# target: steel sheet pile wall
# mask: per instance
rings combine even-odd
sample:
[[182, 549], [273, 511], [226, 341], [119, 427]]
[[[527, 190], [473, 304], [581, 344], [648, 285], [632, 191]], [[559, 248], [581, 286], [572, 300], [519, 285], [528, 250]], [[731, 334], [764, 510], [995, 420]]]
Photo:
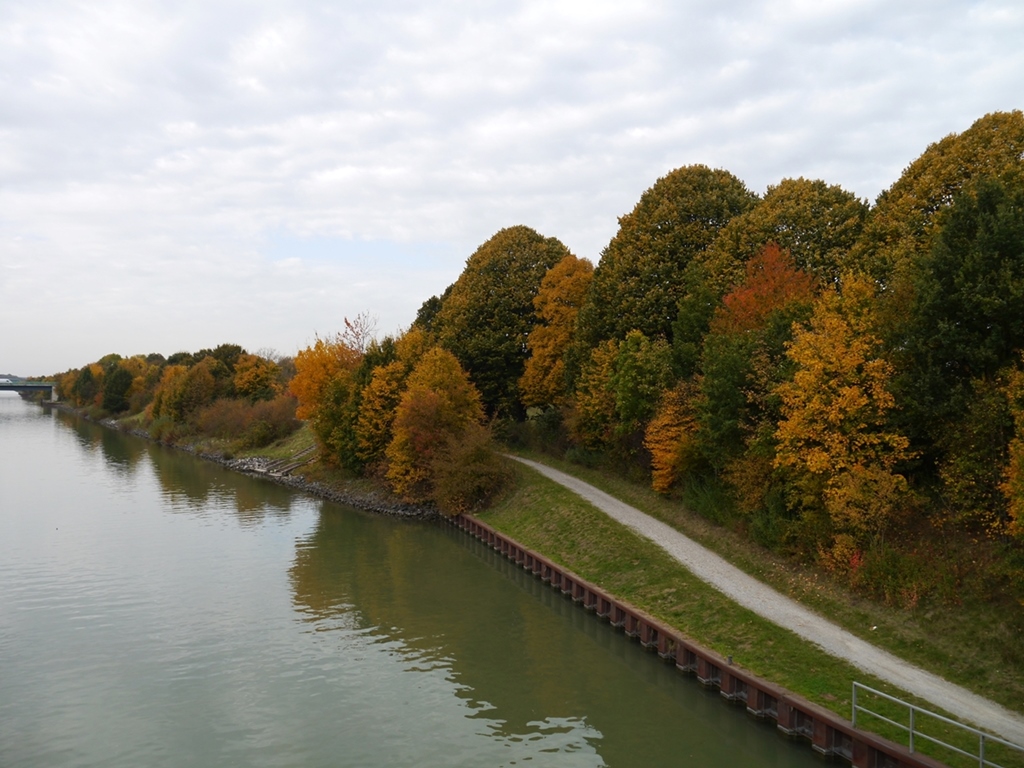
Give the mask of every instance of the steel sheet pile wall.
[[813, 749], [823, 755], [844, 758], [857, 768], [940, 768], [942, 764], [879, 736], [854, 728], [851, 722], [792, 693], [733, 665], [731, 661], [691, 641], [677, 631], [629, 604], [615, 598], [568, 570], [533, 552], [472, 516], [462, 515], [450, 519], [451, 523], [472, 535], [600, 617], [667, 661], [673, 662], [680, 671], [694, 675], [703, 686], [716, 687], [727, 701], [744, 705], [751, 716], [774, 719], [781, 734], [807, 739]]

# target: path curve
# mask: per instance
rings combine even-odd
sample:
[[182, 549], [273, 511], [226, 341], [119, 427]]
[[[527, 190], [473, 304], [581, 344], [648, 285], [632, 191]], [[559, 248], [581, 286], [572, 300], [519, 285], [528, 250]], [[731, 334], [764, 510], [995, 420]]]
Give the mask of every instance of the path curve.
[[519, 457], [512, 457], [576, 493], [605, 513], [661, 547], [693, 573], [744, 607], [816, 644], [826, 652], [930, 702], [966, 721], [988, 730], [1015, 744], [1024, 745], [1024, 717], [931, 673], [916, 667], [868, 643], [750, 576], [676, 530], [577, 478], [537, 462]]

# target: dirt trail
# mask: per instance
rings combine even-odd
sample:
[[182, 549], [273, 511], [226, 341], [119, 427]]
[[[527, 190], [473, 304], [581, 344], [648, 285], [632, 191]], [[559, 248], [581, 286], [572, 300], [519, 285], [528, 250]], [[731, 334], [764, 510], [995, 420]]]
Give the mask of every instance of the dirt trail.
[[578, 494], [603, 512], [657, 544], [696, 575], [744, 607], [816, 644], [828, 653], [851, 663], [860, 669], [887, 680], [904, 690], [922, 698], [965, 721], [990, 731], [1013, 743], [1024, 745], [1024, 717], [931, 673], [916, 667], [866, 642], [746, 574], [676, 530], [578, 479], [537, 462], [516, 457], [519, 461]]

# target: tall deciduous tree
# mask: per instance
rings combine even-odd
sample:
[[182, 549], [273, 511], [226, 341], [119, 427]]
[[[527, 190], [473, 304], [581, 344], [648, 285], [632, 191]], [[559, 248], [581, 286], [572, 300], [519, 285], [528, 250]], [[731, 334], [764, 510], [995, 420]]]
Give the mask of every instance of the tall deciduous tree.
[[629, 332], [620, 344], [613, 364], [609, 384], [615, 400], [616, 431], [622, 438], [638, 433], [642, 433], [656, 409], [662, 394], [673, 382], [670, 345], [664, 338], [649, 339], [637, 330]]
[[1014, 536], [1024, 539], [1024, 373], [1019, 364], [1008, 371], [1005, 391], [1008, 402], [1008, 408], [1013, 420], [1013, 436], [1008, 445], [1008, 458], [1003, 471], [1003, 481], [1000, 488], [1007, 502], [1008, 522], [1008, 529]]
[[358, 450], [357, 424], [361, 389], [355, 375], [356, 370], [338, 372], [327, 383], [321, 392], [316, 408], [310, 420], [312, 431], [319, 441], [322, 457], [332, 463], [357, 471], [363, 469]]
[[521, 415], [522, 407], [519, 399], [518, 382], [523, 373], [527, 354], [527, 340], [536, 323], [533, 302], [545, 273], [570, 253], [558, 239], [544, 237], [528, 227], [514, 226], [500, 231], [476, 250], [431, 323], [440, 344], [454, 353], [482, 395], [484, 404], [489, 412], [515, 417]]
[[373, 369], [369, 384], [364, 388], [359, 406], [356, 430], [358, 456], [364, 464], [373, 465], [382, 461], [386, 450], [392, 438], [392, 427], [407, 373], [406, 365], [398, 360]]
[[790, 252], [779, 247], [778, 243], [769, 243], [745, 264], [745, 279], [724, 297], [712, 320], [711, 331], [718, 334], [739, 333], [763, 327], [766, 320], [772, 313], [793, 302], [808, 302], [813, 298], [816, 282], [811, 274], [797, 266]]
[[605, 339], [623, 340], [629, 331], [636, 329], [649, 338], [672, 339], [672, 326], [678, 314], [677, 304], [681, 296], [681, 277], [687, 265], [695, 256], [709, 247], [723, 226], [735, 216], [752, 208], [757, 198], [740, 180], [726, 171], [695, 165], [677, 169], [660, 179], [642, 195], [634, 210], [620, 218], [618, 232], [603, 251], [578, 319], [577, 328], [578, 339], [572, 354], [570, 375], [573, 379], [592, 349]]
[[131, 371], [124, 365], [115, 365], [105, 377], [103, 392], [103, 407], [111, 413], [119, 413], [128, 409], [128, 393], [132, 385], [133, 379]]
[[937, 472], [943, 496], [946, 520], [975, 531], [995, 530], [1005, 515], [999, 484], [1014, 425], [1004, 397], [996, 390], [999, 373], [1015, 362], [1024, 344], [1024, 176], [1001, 181], [987, 176], [976, 180], [955, 196], [953, 204], [937, 219], [938, 229], [930, 251], [918, 257], [908, 270], [914, 298], [902, 314], [893, 344], [901, 371], [894, 388], [901, 402], [904, 429], [926, 458], [925, 468]]
[[1024, 175], [1011, 184], [990, 178], [981, 179], [958, 196], [943, 217], [933, 247], [915, 262], [913, 274], [913, 299], [894, 345], [900, 352], [901, 367], [900, 388], [916, 432], [928, 432], [930, 427], [946, 430], [950, 416], [963, 412], [974, 379], [991, 378], [1024, 347]]
[[238, 396], [253, 402], [261, 400], [269, 400], [276, 396], [279, 392], [277, 381], [278, 375], [278, 366], [271, 360], [253, 354], [243, 353], [235, 360], [233, 382], [235, 391]]
[[940, 213], [951, 205], [958, 193], [979, 177], [1022, 173], [1024, 166], [1024, 112], [1014, 111], [987, 114], [962, 133], [950, 135], [929, 146], [922, 155], [907, 167], [899, 179], [879, 196], [866, 223], [864, 232], [852, 255], [853, 263], [884, 284], [898, 277], [904, 263], [922, 251], [927, 252], [940, 225]]
[[600, 449], [605, 447], [613, 440], [616, 421], [616, 397], [611, 383], [619, 345], [617, 341], [610, 339], [603, 342], [592, 350], [578, 378], [568, 419], [568, 426], [575, 441], [589, 449]]
[[695, 463], [697, 424], [693, 406], [696, 395], [692, 381], [685, 381], [664, 392], [654, 416], [648, 424], [645, 433], [644, 445], [651, 455], [652, 477], [652, 488], [659, 493], [667, 493]]
[[527, 344], [530, 357], [526, 362], [524, 373], [519, 382], [522, 401], [526, 406], [542, 406], [562, 403], [566, 396], [565, 367], [563, 357], [570, 344], [578, 313], [587, 289], [593, 276], [594, 266], [587, 260], [569, 254], [548, 271], [541, 282], [539, 290], [533, 301], [538, 322], [529, 335]]
[[316, 411], [324, 396], [325, 391], [332, 379], [341, 374], [348, 374], [355, 370], [361, 358], [361, 351], [348, 344], [340, 333], [326, 338], [317, 337], [313, 345], [299, 352], [295, 358], [296, 373], [289, 385], [290, 391], [298, 399], [297, 419], [308, 419], [315, 415]]
[[317, 337], [314, 345], [299, 352], [295, 359], [296, 373], [290, 383], [290, 391], [298, 399], [297, 417], [310, 420], [312, 429], [320, 444], [323, 456], [328, 460], [351, 469], [361, 469], [356, 431], [360, 397], [363, 385], [358, 376], [361, 362], [371, 339], [373, 323], [366, 315], [359, 315], [354, 322], [345, 318], [345, 330], [325, 339]]
[[745, 279], [724, 297], [713, 318], [704, 344], [698, 381], [699, 396], [695, 405], [699, 423], [698, 440], [702, 455], [717, 473], [748, 449], [752, 440], [762, 437], [766, 420], [774, 423], [778, 414], [772, 406], [771, 390], [784, 378], [784, 351], [793, 323], [808, 318], [817, 282], [810, 274], [797, 268], [789, 253], [772, 243], [747, 262]]
[[884, 531], [906, 498], [906, 479], [897, 472], [897, 465], [909, 458], [908, 440], [892, 429], [888, 416], [896, 403], [889, 389], [893, 371], [874, 328], [875, 289], [871, 281], [848, 273], [842, 281], [842, 293], [829, 289], [817, 302], [808, 328], [798, 331], [787, 353], [797, 367], [792, 380], [779, 385], [783, 417], [777, 428], [778, 448], [774, 464], [789, 474], [792, 503], [807, 516], [824, 514], [829, 532], [849, 535], [866, 542]]
[[169, 364], [163, 367], [159, 381], [156, 386], [153, 399], [148, 408], [147, 414], [152, 418], [165, 417], [169, 418], [173, 417], [171, 406], [171, 393], [178, 388], [188, 371], [188, 366], [184, 364]]
[[87, 365], [80, 370], [71, 387], [71, 391], [77, 405], [91, 405], [96, 396], [100, 390], [101, 382], [94, 371], [92, 367]]
[[711, 246], [692, 260], [682, 276], [679, 315], [674, 326], [674, 342], [680, 374], [688, 375], [695, 368], [708, 324], [722, 296], [744, 280], [745, 263], [773, 243], [790, 254], [796, 268], [810, 275], [822, 284], [834, 283], [846, 264], [849, 252], [861, 234], [869, 207], [853, 194], [835, 185], [829, 185], [821, 180], [784, 179], [777, 186], [769, 186], [764, 198], [753, 208], [731, 219], [721, 230]]

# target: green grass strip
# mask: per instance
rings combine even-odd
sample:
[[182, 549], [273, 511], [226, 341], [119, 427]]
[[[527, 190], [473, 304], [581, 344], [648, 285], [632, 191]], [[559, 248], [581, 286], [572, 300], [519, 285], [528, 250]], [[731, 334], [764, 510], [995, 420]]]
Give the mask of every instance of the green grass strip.
[[[851, 715], [851, 690], [855, 680], [931, 710], [936, 708], [828, 654], [793, 633], [762, 618], [735, 603], [695, 576], [661, 549], [610, 518], [572, 492], [525, 467], [517, 467], [517, 488], [490, 510], [478, 516], [488, 524], [673, 627], [723, 656], [732, 656], [736, 664], [848, 719]], [[937, 747], [922, 747], [918, 750], [951, 765], [966, 764]], [[594, 482], [579, 469], [543, 459], [621, 498], [608, 483]], [[899, 743], [906, 743], [905, 735], [881, 722], [872, 730]], [[971, 749], [973, 742], [952, 731], [942, 730], [932, 734]], [[624, 498], [626, 502], [645, 509], [632, 498]]]
[[1014, 635], [1013, 624], [1006, 621], [1005, 608], [989, 604], [967, 603], [960, 605], [924, 604], [913, 610], [879, 604], [841, 588], [824, 575], [780, 558], [746, 539], [689, 511], [677, 500], [658, 495], [648, 487], [635, 484], [619, 476], [533, 453], [519, 452], [524, 456], [544, 463], [587, 482], [672, 527], [716, 553], [740, 569], [874, 645], [1014, 711], [1024, 714], [1024, 659], [1018, 658], [1023, 639]]

